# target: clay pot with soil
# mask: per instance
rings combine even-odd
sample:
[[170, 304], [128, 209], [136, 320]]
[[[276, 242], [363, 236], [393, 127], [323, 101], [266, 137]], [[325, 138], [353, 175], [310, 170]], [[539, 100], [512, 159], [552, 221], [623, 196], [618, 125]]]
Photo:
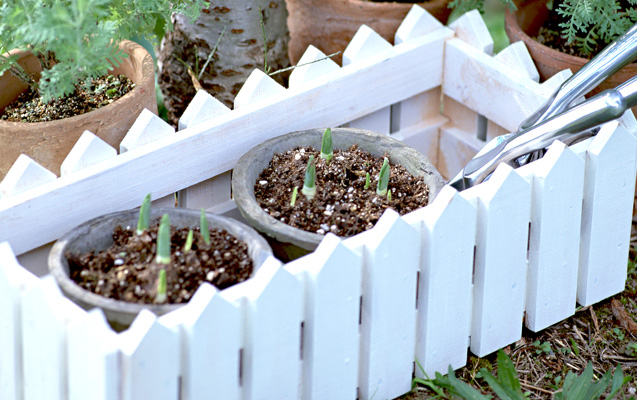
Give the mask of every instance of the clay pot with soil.
[[[288, 46], [288, 52], [291, 63], [296, 65], [309, 45], [313, 45], [326, 54], [332, 54], [345, 49], [361, 25], [366, 24], [388, 41], [393, 43], [395, 33], [402, 21], [414, 4], [421, 6], [445, 25], [452, 10], [448, 6], [451, 0], [433, 0], [422, 2], [396, 2], [353, 0], [286, 0], [288, 11], [288, 25], [290, 33], [290, 40]], [[342, 53], [333, 57], [337, 63], [342, 64]]]
[[[175, 310], [189, 300], [200, 285], [205, 282], [212, 284], [220, 290], [250, 278], [272, 253], [266, 241], [250, 227], [235, 220], [209, 213], [204, 213], [209, 229], [209, 241], [205, 240], [200, 227], [201, 213], [195, 210], [172, 208], [157, 208], [150, 211], [148, 229], [137, 232], [140, 210], [136, 209], [109, 214], [84, 223], [60, 238], [54, 245], [49, 255], [49, 268], [65, 295], [87, 310], [98, 307], [103, 310], [110, 324], [117, 330], [122, 330], [129, 326], [140, 311], [146, 308], [159, 315]], [[168, 215], [170, 227], [169, 257], [160, 263], [156, 257], [163, 252], [158, 248], [159, 220], [164, 215]], [[165, 281], [163, 299], [158, 299], [158, 282]]]
[[[336, 128], [332, 130], [333, 156], [329, 163], [319, 157], [324, 129], [314, 129], [290, 133], [269, 140], [253, 148], [241, 157], [233, 171], [232, 188], [236, 204], [244, 218], [268, 239], [276, 256], [285, 262], [314, 251], [326, 233], [330, 232], [342, 237], [348, 237], [371, 228], [386, 209], [390, 207], [403, 214], [425, 206], [435, 198], [444, 184], [442, 177], [426, 157], [398, 140], [371, 131], [349, 128]], [[314, 157], [316, 176], [316, 195], [309, 200], [302, 192], [305, 173], [310, 157]], [[390, 164], [389, 195], [378, 195], [376, 189], [380, 170], [386, 156]]]
[[[20, 154], [26, 154], [44, 167], [59, 175], [61, 164], [81, 135], [87, 129], [117, 149], [121, 141], [144, 108], [146, 108], [157, 114], [157, 106], [154, 85], [154, 63], [149, 53], [141, 46], [131, 41], [124, 40], [119, 46], [128, 56], [119, 66], [112, 69], [109, 74], [116, 75], [123, 74], [135, 83], [135, 89], [108, 105], [81, 115], [47, 122], [11, 122], [0, 119], [0, 180], [5, 176]], [[7, 71], [0, 78], [0, 113], [8, 105], [15, 101], [19, 95], [27, 90], [28, 86]], [[29, 73], [37, 73], [41, 66], [35, 56], [30, 53], [23, 53], [19, 62]]]
[[[549, 20], [551, 11], [546, 7], [546, 0], [526, 0], [515, 2], [517, 10], [513, 12], [507, 8], [505, 18], [505, 29], [511, 43], [519, 41], [524, 42], [538, 70], [542, 82], [564, 69], [569, 69], [574, 73], [587, 63], [590, 59], [577, 56], [560, 51], [543, 44], [534, 39], [539, 34], [541, 27], [546, 25]], [[596, 94], [604, 90], [615, 87], [636, 75], [637, 75], [637, 63], [632, 63], [625, 67], [605, 81], [592, 91], [590, 95]], [[633, 112], [637, 111], [634, 107]]]

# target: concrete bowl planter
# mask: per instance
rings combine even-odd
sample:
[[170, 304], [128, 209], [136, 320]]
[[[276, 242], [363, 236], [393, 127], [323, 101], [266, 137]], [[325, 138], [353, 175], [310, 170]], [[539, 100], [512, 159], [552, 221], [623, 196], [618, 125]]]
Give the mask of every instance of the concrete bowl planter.
[[[64, 293], [77, 304], [88, 310], [98, 307], [103, 310], [110, 324], [117, 330], [122, 330], [129, 326], [140, 311], [145, 308], [153, 312], [157, 315], [161, 315], [181, 307], [184, 304], [140, 304], [107, 298], [84, 289], [74, 282], [69, 276], [69, 265], [65, 256], [66, 252], [79, 253], [104, 250], [113, 243], [112, 235], [116, 226], [136, 226], [139, 213], [139, 209], [125, 211], [108, 214], [86, 222], [63, 236], [55, 243], [49, 255], [49, 269]], [[224, 229], [232, 235], [247, 244], [249, 255], [253, 262], [253, 276], [266, 259], [272, 255], [272, 251], [265, 240], [249, 226], [232, 219], [213, 214], [206, 213], [210, 229]], [[170, 216], [171, 226], [179, 228], [187, 227], [192, 228], [199, 227], [200, 211], [195, 210], [172, 208], [152, 208], [151, 213], [151, 222], [165, 214]]]
[[[88, 130], [116, 149], [141, 112], [146, 108], [156, 114], [157, 106], [154, 82], [154, 65], [151, 55], [139, 44], [126, 40], [120, 43], [120, 48], [129, 56], [117, 67], [109, 72], [115, 75], [123, 74], [135, 83], [135, 88], [121, 98], [108, 105], [81, 115], [52, 121], [31, 123], [0, 120], [0, 182], [20, 155], [24, 153], [55, 174], [60, 175], [60, 166], [84, 131]], [[26, 85], [8, 72], [0, 75], [0, 111], [13, 102], [23, 92], [27, 89]], [[23, 53], [19, 62], [27, 71], [35, 73], [40, 72], [40, 64], [32, 53]]]
[[[292, 227], [272, 217], [259, 206], [254, 193], [254, 185], [260, 174], [269, 164], [274, 154], [285, 152], [299, 146], [311, 146], [320, 150], [324, 129], [311, 129], [291, 133], [268, 140], [253, 148], [241, 157], [233, 171], [232, 184], [233, 195], [237, 206], [245, 220], [266, 237], [273, 249], [275, 256], [284, 261], [289, 261], [311, 252], [316, 248], [324, 236]], [[346, 149], [355, 144], [361, 149], [376, 157], [382, 157], [386, 153], [393, 163], [399, 164], [407, 169], [413, 175], [421, 176], [429, 188], [429, 202], [433, 201], [444, 185], [442, 177], [426, 156], [396, 139], [370, 131], [350, 128], [333, 128], [332, 132], [334, 149]]]

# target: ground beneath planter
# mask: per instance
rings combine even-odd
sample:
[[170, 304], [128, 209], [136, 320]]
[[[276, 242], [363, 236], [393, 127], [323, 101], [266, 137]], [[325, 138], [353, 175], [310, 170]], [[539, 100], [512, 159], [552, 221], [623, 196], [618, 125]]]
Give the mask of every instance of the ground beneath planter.
[[[321, 234], [332, 233], [342, 237], [348, 237], [372, 228], [386, 209], [390, 207], [402, 215], [428, 205], [429, 189], [422, 179], [409, 173], [405, 168], [390, 161], [389, 189], [391, 193], [391, 199], [376, 194], [378, 175], [383, 162], [383, 157], [374, 157], [354, 146], [346, 150], [335, 150], [333, 160], [328, 164], [319, 157], [320, 152], [311, 147], [300, 147], [274, 156], [270, 164], [260, 175], [255, 184], [255, 195], [258, 203], [269, 215], [291, 226], [315, 233]], [[316, 159], [317, 195], [309, 201], [301, 192], [307, 163], [312, 154]], [[298, 188], [298, 194], [295, 205], [290, 205], [294, 186]], [[370, 174], [370, 187], [365, 189], [366, 173]]]
[[0, 116], [2, 120], [17, 122], [42, 122], [63, 119], [83, 114], [105, 106], [115, 101], [134, 89], [135, 85], [131, 80], [124, 75], [109, 75], [86, 82], [80, 82], [76, 87], [75, 92], [64, 98], [45, 103], [41, 99], [36, 91], [30, 88], [19, 96], [17, 100], [7, 106]]
[[168, 303], [175, 304], [188, 302], [200, 285], [206, 282], [223, 289], [248, 279], [253, 271], [253, 263], [248, 254], [247, 244], [239, 240], [224, 230], [210, 229], [211, 244], [206, 244], [196, 228], [192, 248], [188, 254], [182, 253], [189, 229], [171, 227], [171, 262], [167, 266], [154, 263], [158, 225], [157, 221], [141, 235], [135, 235], [135, 227], [116, 227], [113, 237], [115, 242], [111, 247], [102, 252], [79, 254], [66, 254], [69, 265], [71, 279], [84, 289], [108, 298], [136, 303], [150, 304], [154, 303], [159, 272], [163, 267], [166, 271]]

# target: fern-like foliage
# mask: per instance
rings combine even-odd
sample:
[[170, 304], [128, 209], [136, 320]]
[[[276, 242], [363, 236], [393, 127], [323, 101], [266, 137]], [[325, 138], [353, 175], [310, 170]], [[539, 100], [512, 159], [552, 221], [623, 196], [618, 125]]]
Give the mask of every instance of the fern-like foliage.
[[106, 74], [112, 67], [120, 64], [126, 55], [118, 49], [117, 42], [137, 36], [154, 41], [159, 34], [172, 27], [170, 17], [173, 12], [185, 13], [193, 19], [204, 6], [204, 0], [2, 0], [0, 7], [0, 51], [4, 52], [11, 49], [29, 50], [37, 56], [43, 69], [39, 82], [29, 75], [16, 63], [16, 56], [0, 55], [0, 74], [9, 71], [38, 90], [43, 101], [61, 98], [73, 92], [77, 83]]
[[[594, 51], [602, 48], [624, 33], [637, 22], [637, 11], [632, 7], [624, 7], [619, 1], [611, 0], [564, 0], [555, 11], [565, 20], [560, 25], [562, 35], [569, 44], [575, 44], [583, 55], [591, 55]], [[626, 0], [632, 6], [637, 5], [637, 0]]]

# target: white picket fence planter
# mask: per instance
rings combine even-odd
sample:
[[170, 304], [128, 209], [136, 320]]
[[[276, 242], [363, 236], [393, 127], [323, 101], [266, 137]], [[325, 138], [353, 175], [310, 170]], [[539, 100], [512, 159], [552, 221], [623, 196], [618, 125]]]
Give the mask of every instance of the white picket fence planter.
[[[525, 47], [518, 42], [492, 58], [492, 42], [478, 13], [468, 13], [447, 29], [416, 5], [402, 23], [393, 46], [363, 26], [344, 54], [342, 68], [329, 59], [295, 69], [287, 90], [256, 69], [237, 97], [235, 111], [200, 92], [183, 115], [178, 133], [150, 113], [142, 113], [117, 153], [87, 132], [68, 157], [59, 179], [27, 158], [20, 159], [0, 186], [0, 398], [22, 400], [102, 399], [106, 400], [295, 399], [390, 399], [409, 390], [416, 359], [427, 373], [465, 366], [468, 348], [480, 357], [520, 339], [523, 322], [532, 330], [540, 330], [573, 314], [577, 303], [588, 305], [624, 290], [636, 169], [636, 122], [630, 111], [619, 121], [605, 124], [596, 137], [569, 148], [556, 141], [543, 159], [516, 170], [501, 165], [489, 181], [460, 193], [447, 186], [431, 205], [403, 217], [389, 210], [374, 229], [343, 241], [329, 234], [314, 253], [283, 266], [272, 257], [253, 279], [220, 292], [204, 284], [186, 307], [157, 319], [150, 311], [141, 313], [129, 330], [118, 334], [109, 329], [101, 311], [85, 312], [63, 297], [51, 276], [39, 278], [19, 264], [41, 275], [50, 243], [74, 226], [102, 214], [138, 206], [147, 192], [164, 205], [173, 204], [173, 193], [179, 191], [180, 206], [235, 213], [230, 190], [231, 171], [238, 158], [252, 146], [274, 136], [301, 129], [344, 125], [366, 128], [396, 136], [427, 154], [445, 177], [451, 178], [490, 137], [512, 130], [570, 74], [565, 72], [540, 85]], [[301, 62], [322, 58], [320, 51], [309, 47]]]

